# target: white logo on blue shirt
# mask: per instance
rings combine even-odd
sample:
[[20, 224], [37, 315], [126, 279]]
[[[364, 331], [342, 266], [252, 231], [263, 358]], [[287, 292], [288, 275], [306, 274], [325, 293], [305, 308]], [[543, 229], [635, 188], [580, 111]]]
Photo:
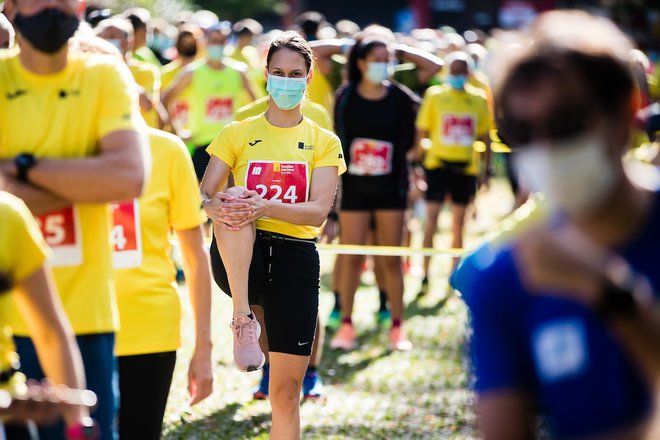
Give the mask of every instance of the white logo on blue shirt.
[[537, 371], [541, 382], [550, 383], [570, 378], [581, 374], [587, 367], [589, 362], [585, 327], [583, 321], [577, 318], [553, 321], [545, 324], [535, 330], [532, 337], [533, 352]]

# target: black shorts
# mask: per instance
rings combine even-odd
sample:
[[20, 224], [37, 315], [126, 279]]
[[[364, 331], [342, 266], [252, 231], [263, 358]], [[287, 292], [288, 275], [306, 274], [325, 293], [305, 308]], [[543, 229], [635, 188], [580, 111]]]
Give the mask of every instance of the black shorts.
[[365, 211], [388, 210], [405, 210], [407, 206], [407, 201], [408, 189], [406, 185], [397, 185], [391, 190], [375, 194], [364, 192], [350, 186], [342, 186], [340, 211]]
[[452, 202], [459, 205], [467, 205], [476, 194], [477, 181], [475, 176], [466, 175], [462, 173], [441, 168], [430, 170], [425, 169], [428, 187], [426, 194], [426, 201], [444, 202], [448, 194], [451, 195]]
[[193, 151], [192, 158], [194, 169], [197, 176], [198, 181], [201, 182], [207, 167], [210, 160], [210, 156], [206, 149], [209, 145], [202, 145], [200, 146], [196, 146]]
[[[299, 239], [269, 232], [258, 230], [253, 248], [253, 255], [249, 271], [249, 285], [248, 289], [249, 303], [263, 307], [269, 351], [298, 355], [310, 356], [312, 348], [318, 315], [320, 263], [314, 240]], [[225, 268], [220, 257], [214, 236], [210, 250], [211, 264], [215, 282], [227, 295], [231, 296]]]

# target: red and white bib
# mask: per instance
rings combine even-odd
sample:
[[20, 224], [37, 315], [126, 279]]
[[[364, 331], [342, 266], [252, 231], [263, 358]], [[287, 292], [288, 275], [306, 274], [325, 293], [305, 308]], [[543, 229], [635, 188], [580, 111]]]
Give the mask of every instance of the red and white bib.
[[350, 148], [350, 163], [348, 169], [348, 174], [359, 176], [379, 176], [391, 174], [392, 170], [393, 144], [389, 142], [371, 139], [361, 138], [355, 138], [352, 142]]
[[116, 269], [127, 269], [140, 267], [142, 262], [142, 246], [140, 220], [139, 207], [137, 199], [130, 201], [110, 204], [113, 223], [111, 233], [111, 241], [113, 248], [113, 267]]
[[463, 113], [457, 113], [453, 114], [450, 113], [442, 115], [442, 136], [441, 138], [443, 145], [452, 146], [459, 146], [472, 148], [475, 140], [476, 130], [476, 119], [473, 114]]
[[35, 217], [44, 238], [46, 242], [53, 251], [53, 257], [51, 261], [52, 267], [67, 267], [78, 266], [83, 263], [82, 238], [78, 208], [75, 205]]
[[245, 180], [245, 186], [247, 189], [257, 191], [262, 198], [283, 203], [299, 203], [308, 201], [309, 187], [308, 170], [308, 166], [307, 162], [250, 161], [249, 160]]

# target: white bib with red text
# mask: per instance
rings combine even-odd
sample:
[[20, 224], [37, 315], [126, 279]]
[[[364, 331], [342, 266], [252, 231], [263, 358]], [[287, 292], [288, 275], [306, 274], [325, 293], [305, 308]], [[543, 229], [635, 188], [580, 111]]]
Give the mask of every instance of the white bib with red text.
[[355, 138], [352, 142], [350, 148], [350, 163], [348, 169], [349, 174], [360, 176], [380, 176], [390, 174], [392, 170], [393, 145], [391, 142], [362, 138]]
[[75, 205], [35, 217], [44, 238], [46, 242], [53, 251], [53, 257], [51, 261], [52, 267], [65, 267], [78, 266], [83, 263], [82, 242], [82, 236], [80, 228], [80, 221], [77, 207]]
[[111, 234], [111, 241], [113, 248], [113, 267], [116, 269], [127, 269], [140, 267], [142, 262], [142, 249], [139, 207], [137, 199], [131, 201], [118, 203], [111, 203], [112, 217], [113, 222]]
[[308, 201], [309, 183], [307, 169], [308, 165], [307, 162], [250, 161], [249, 160], [245, 180], [245, 185], [247, 189], [256, 191], [262, 198], [282, 203], [299, 203]]
[[475, 140], [476, 130], [476, 120], [474, 115], [465, 113], [463, 114], [443, 114], [442, 119], [442, 142], [444, 145], [457, 146], [472, 147]]
[[212, 123], [221, 122], [231, 120], [233, 116], [233, 99], [230, 97], [211, 97], [207, 99], [206, 104], [205, 121]]

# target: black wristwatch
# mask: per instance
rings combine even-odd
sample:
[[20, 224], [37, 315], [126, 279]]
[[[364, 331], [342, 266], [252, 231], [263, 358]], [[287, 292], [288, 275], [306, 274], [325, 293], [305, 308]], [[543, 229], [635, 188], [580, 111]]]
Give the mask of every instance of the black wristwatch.
[[35, 166], [37, 162], [35, 156], [29, 153], [21, 153], [14, 158], [14, 162], [16, 166], [17, 170], [17, 179], [22, 182], [28, 182], [28, 172], [31, 168]]

